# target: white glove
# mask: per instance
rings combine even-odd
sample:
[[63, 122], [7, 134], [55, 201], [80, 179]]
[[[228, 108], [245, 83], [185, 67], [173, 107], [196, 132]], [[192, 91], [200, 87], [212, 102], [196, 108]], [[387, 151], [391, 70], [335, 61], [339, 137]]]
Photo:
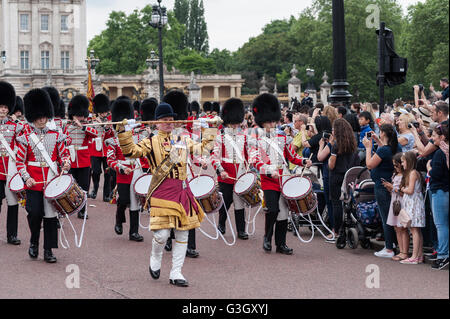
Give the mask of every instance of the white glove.
[[124, 128], [125, 130], [126, 131], [130, 131], [134, 129], [136, 127], [141, 125], [139, 124], [137, 124], [135, 119], [130, 119], [132, 120], [127, 120], [127, 126], [126, 124]]
[[200, 123], [200, 127], [203, 128], [209, 128], [209, 126], [207, 122], [207, 119], [205, 118], [201, 118], [199, 119]]

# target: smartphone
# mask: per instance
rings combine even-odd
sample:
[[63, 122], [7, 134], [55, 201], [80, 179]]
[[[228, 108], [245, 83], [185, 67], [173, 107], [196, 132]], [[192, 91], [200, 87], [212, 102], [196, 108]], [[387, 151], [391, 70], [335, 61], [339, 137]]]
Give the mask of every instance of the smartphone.
[[381, 178], [382, 183], [383, 182], [388, 182], [383, 178]]
[[372, 138], [372, 133], [371, 132], [367, 132], [366, 135], [367, 138], [370, 139]]
[[311, 125], [310, 127], [310, 125], [306, 125], [306, 130], [310, 130]]
[[326, 141], [327, 140], [330, 138], [331, 134], [326, 132], [323, 132], [323, 137]]

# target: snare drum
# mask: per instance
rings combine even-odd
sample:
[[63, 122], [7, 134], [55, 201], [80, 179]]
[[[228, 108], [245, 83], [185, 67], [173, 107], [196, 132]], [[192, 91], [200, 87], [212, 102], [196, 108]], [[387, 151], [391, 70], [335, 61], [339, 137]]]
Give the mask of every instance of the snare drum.
[[9, 188], [11, 192], [15, 194], [18, 202], [21, 202], [26, 200], [26, 188], [24, 183], [19, 173], [16, 173], [11, 179], [9, 183]]
[[73, 214], [78, 213], [83, 207], [87, 201], [87, 197], [85, 191], [79, 186], [71, 175], [64, 175], [53, 178], [45, 188], [44, 191], [44, 196], [61, 216], [69, 216]]
[[134, 187], [134, 191], [136, 194], [140, 202], [142, 207], [144, 207], [147, 196], [152, 179], [152, 175], [150, 174], [145, 174], [138, 178], [135, 183], [133, 187]]
[[301, 177], [297, 176], [293, 176], [286, 180], [282, 187], [282, 194], [286, 201], [291, 212], [304, 215], [312, 213], [317, 207], [317, 199], [312, 189], [312, 184], [309, 178]]
[[261, 186], [256, 174], [252, 172], [250, 172], [240, 176], [236, 182], [234, 186], [234, 192], [248, 205], [252, 207], [259, 205], [262, 201], [260, 195], [260, 190]]
[[189, 181], [189, 186], [194, 196], [197, 200], [205, 213], [214, 213], [218, 211], [222, 205], [222, 199], [218, 190], [218, 187], [212, 177], [207, 175], [203, 175], [194, 178]]

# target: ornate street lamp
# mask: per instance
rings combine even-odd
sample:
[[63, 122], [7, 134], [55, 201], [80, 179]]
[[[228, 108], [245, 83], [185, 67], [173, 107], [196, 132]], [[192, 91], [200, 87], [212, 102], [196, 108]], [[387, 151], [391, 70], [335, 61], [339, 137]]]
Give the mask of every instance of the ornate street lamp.
[[151, 67], [154, 70], [158, 67], [159, 59], [156, 54], [154, 50], [152, 50], [150, 54], [150, 58], [147, 59], [146, 62], [147, 67]]
[[162, 30], [164, 26], [168, 24], [167, 8], [161, 6], [162, 0], [157, 0], [159, 5], [153, 5], [153, 9], [151, 17], [151, 22], [150, 20], [149, 25], [153, 27], [158, 29], [159, 41], [159, 75], [160, 79], [159, 83], [160, 87], [160, 101], [162, 101], [164, 94], [164, 82], [163, 71], [164, 73], [163, 66], [163, 58], [162, 35]]
[[85, 61], [88, 67], [90, 67], [91, 71], [92, 69], [95, 77], [95, 71], [96, 65], [97, 67], [100, 62], [101, 61], [97, 58], [95, 58], [95, 52], [94, 50], [90, 50], [90, 55], [89, 57], [85, 59]]

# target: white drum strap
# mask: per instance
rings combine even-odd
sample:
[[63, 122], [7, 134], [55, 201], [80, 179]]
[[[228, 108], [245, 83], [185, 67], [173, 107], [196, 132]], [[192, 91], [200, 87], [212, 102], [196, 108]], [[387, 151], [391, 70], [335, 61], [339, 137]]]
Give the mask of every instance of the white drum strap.
[[44, 146], [38, 138], [35, 133], [31, 133], [33, 134], [30, 134], [30, 137], [35, 144], [37, 148], [41, 154], [47, 164], [56, 176], [57, 174], [58, 176], [58, 170], [56, 164], [51, 159]]
[[263, 136], [262, 139], [271, 147], [279, 154], [283, 161], [286, 166], [288, 166], [288, 165], [284, 157], [284, 154], [277, 144], [272, 141], [266, 137]]
[[0, 141], [2, 145], [6, 150], [8, 153], [10, 158], [11, 158], [15, 161], [16, 159], [15, 154], [10, 147], [10, 146], [3, 135], [3, 134], [0, 133]]
[[[246, 231], [250, 236], [255, 234], [256, 229], [256, 223], [255, 223], [257, 215], [258, 215], [262, 208], [262, 205], [260, 205], [253, 218], [252, 220], [251, 215], [252, 206], [247, 206], [248, 208], [248, 212], [247, 216], [248, 216], [246, 224]], [[250, 225], [253, 225], [253, 231], [251, 232], [249, 231]]]
[[234, 150], [234, 153], [235, 151], [237, 158], [238, 156], [239, 163], [244, 163], [245, 161], [242, 155], [242, 153], [239, 149], [239, 148], [236, 143], [230, 136], [231, 135], [225, 134], [225, 138], [230, 144]]

